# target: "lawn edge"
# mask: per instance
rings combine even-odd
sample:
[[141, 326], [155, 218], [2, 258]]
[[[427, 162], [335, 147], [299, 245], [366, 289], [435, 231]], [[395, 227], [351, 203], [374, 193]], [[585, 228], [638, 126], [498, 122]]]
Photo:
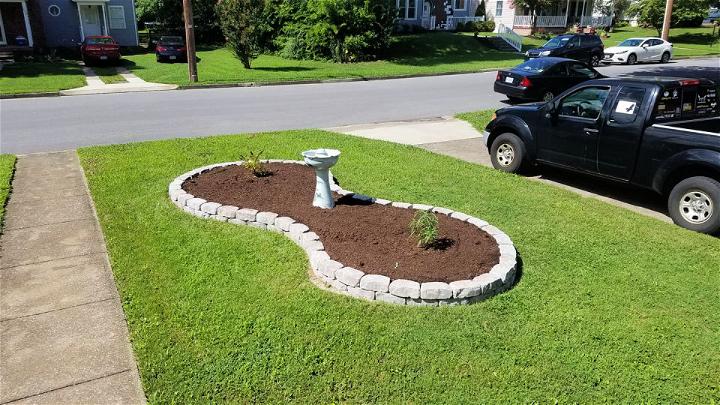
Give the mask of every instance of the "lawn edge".
[[7, 194], [4, 195], [0, 194], [0, 207], [3, 207], [0, 211], [0, 235], [2, 235], [4, 231], [5, 218], [7, 209], [7, 206], [13, 191], [13, 186], [12, 186], [17, 167], [17, 155], [11, 154], [7, 155], [12, 156], [13, 160], [11, 169], [8, 177], [7, 184]]
[[32, 92], [28, 93], [6, 94], [0, 94], [0, 99], [30, 98], [51, 97], [57, 97], [61, 96], [60, 91], [56, 91], [54, 92]]

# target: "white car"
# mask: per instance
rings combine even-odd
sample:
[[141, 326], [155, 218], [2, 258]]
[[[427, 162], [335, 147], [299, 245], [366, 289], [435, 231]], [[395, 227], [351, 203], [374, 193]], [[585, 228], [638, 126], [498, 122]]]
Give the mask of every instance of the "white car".
[[603, 63], [624, 63], [632, 65], [638, 62], [658, 61], [666, 64], [672, 58], [672, 43], [663, 40], [659, 38], [630, 38], [613, 47], [605, 48], [604, 53]]

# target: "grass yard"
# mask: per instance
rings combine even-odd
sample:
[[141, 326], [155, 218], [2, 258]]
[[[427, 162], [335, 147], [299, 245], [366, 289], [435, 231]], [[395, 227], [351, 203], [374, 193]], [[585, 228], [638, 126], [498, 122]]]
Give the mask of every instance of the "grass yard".
[[103, 67], [96, 66], [90, 67], [99, 77], [105, 84], [110, 84], [126, 82], [125, 78], [121, 76], [118, 72], [116, 67], [112, 66], [101, 66]]
[[5, 207], [10, 193], [12, 180], [16, 159], [15, 155], [4, 154], [0, 154], [0, 232], [2, 231], [4, 220]]
[[82, 71], [80, 67], [76, 62], [68, 61], [59, 61], [55, 62], [20, 62], [8, 65], [4, 65], [0, 71], [0, 95], [7, 95], [42, 92], [56, 92], [61, 90], [84, 86], [86, 82]]
[[[79, 151], [104, 232], [149, 403], [287, 402], [316, 403], [344, 402], [367, 403], [501, 403], [548, 402], [710, 403], [720, 401], [720, 241], [547, 185], [411, 147], [312, 130], [175, 140], [86, 148]], [[238, 159], [239, 154], [262, 150], [268, 158], [299, 159], [301, 151], [317, 147], [335, 147], [343, 153], [333, 173], [345, 188], [389, 199], [446, 206], [488, 220], [511, 235], [524, 261], [521, 279], [513, 290], [472, 306], [431, 308], [400, 307], [357, 300], [320, 290], [308, 281], [308, 261], [300, 247], [279, 234], [196, 218], [176, 208], [166, 196], [169, 182], [183, 172], [202, 165]]]
[[[198, 72], [200, 83], [225, 83], [317, 80], [347, 78], [373, 78], [402, 75], [477, 71], [515, 65], [523, 60], [519, 56], [486, 48], [471, 36], [449, 33], [433, 33], [431, 34], [401, 36], [393, 39], [393, 43], [386, 60], [371, 62], [340, 64], [331, 62], [290, 60], [271, 55], [263, 55], [253, 61], [252, 70], [244, 69], [238, 59], [226, 48], [199, 50]], [[127, 66], [138, 76], [147, 81], [185, 85], [189, 84], [187, 76], [187, 65], [183, 63], [156, 63], [154, 54], [125, 56], [130, 62]]]

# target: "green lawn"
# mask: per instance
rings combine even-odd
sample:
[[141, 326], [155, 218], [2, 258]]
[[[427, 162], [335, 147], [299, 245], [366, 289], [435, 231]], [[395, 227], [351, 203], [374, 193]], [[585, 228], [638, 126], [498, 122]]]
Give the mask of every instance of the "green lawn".
[[[410, 147], [313, 130], [174, 140], [80, 149], [80, 154], [103, 229], [149, 403], [343, 402], [364, 403], [515, 403], [536, 402], [710, 403], [720, 400], [720, 241], [551, 186]], [[267, 158], [300, 159], [300, 151], [317, 147], [335, 147], [344, 153], [333, 173], [350, 190], [391, 199], [445, 206], [486, 219], [511, 235], [523, 259], [522, 277], [514, 289], [481, 303], [462, 307], [416, 308], [366, 302], [320, 290], [308, 281], [308, 262], [303, 250], [279, 234], [196, 218], [176, 208], [167, 197], [168, 183], [183, 172], [206, 164], [234, 160], [251, 150], [263, 150]]]
[[106, 66], [100, 67], [95, 65], [92, 69], [99, 77], [105, 84], [110, 84], [126, 82], [125, 78], [121, 76], [118, 72], [116, 67], [112, 66]]
[[10, 193], [16, 158], [14, 155], [4, 154], [0, 154], [0, 232], [2, 231], [2, 227], [4, 220], [5, 207]]
[[85, 86], [85, 80], [84, 75], [80, 67], [76, 62], [68, 61], [59, 61], [55, 62], [20, 62], [3, 66], [0, 72], [0, 95], [20, 94], [24, 93], [47, 92], [56, 92], [61, 90]]
[[[394, 38], [388, 57], [381, 61], [341, 64], [330, 62], [292, 60], [270, 55], [263, 55], [253, 61], [253, 68], [249, 70], [243, 68], [237, 58], [226, 48], [199, 50], [198, 72], [200, 83], [272, 82], [276, 81], [317, 80], [345, 78], [372, 78], [403, 75], [477, 71], [515, 65], [523, 60], [516, 55], [486, 48], [471, 36], [449, 33], [433, 33], [429, 34], [402, 36]], [[125, 56], [130, 62], [128, 67], [137, 75], [147, 81], [185, 85], [189, 84], [187, 77], [187, 65], [183, 63], [157, 63], [153, 54]]]

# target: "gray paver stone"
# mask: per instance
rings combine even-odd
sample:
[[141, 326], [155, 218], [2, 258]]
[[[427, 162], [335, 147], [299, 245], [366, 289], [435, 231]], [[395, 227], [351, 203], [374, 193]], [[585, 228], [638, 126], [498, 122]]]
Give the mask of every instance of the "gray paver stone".
[[470, 218], [470, 216], [466, 214], [459, 212], [454, 212], [449, 216], [452, 218], [453, 218], [457, 219], [461, 221], [465, 221]]
[[339, 269], [344, 268], [342, 264], [336, 261], [329, 259], [331, 260], [320, 261], [318, 267], [318, 271], [327, 277], [334, 279], [336, 278], [336, 273]]
[[209, 218], [216, 221], [225, 222], [229, 219], [228, 218], [218, 215], [210, 215]]
[[189, 200], [188, 200], [186, 204], [189, 207], [194, 210], [200, 210], [201, 205], [208, 201], [201, 198], [193, 198]]
[[282, 216], [284, 217], [277, 217], [274, 222], [274, 225], [283, 231], [287, 232], [288, 231], [291, 224], [295, 223], [295, 220], [289, 217], [288, 217]]
[[228, 222], [237, 225], [247, 225], [247, 221], [246, 221], [239, 219], [235, 218], [233, 219], [229, 219]]
[[500, 244], [499, 246], [499, 250], [501, 255], [501, 259], [503, 257], [509, 258], [508, 259], [512, 258], [516, 258], [517, 254], [517, 252], [514, 246], [509, 244]]
[[222, 206], [217, 210], [217, 214], [227, 218], [230, 219], [235, 218], [238, 210], [239, 210], [239, 208], [235, 206]]
[[341, 282], [337, 280], [331, 280], [329, 284], [336, 290], [343, 291], [347, 291], [347, 286]]
[[310, 230], [309, 229], [306, 224], [298, 223], [297, 222], [290, 225], [288, 230], [290, 234], [295, 236], [297, 241], [298, 240], [300, 239], [297, 239], [300, 235], [301, 234], [306, 232]]
[[314, 232], [308, 232], [301, 234], [300, 239], [301, 241], [305, 241], [320, 240], [319, 236]]
[[448, 299], [453, 297], [453, 293], [452, 290], [448, 284], [443, 282], [429, 282], [425, 283], [421, 284], [420, 298], [427, 300]]
[[256, 216], [256, 221], [259, 222], [263, 223], [267, 225], [273, 225], [275, 220], [278, 216], [278, 214], [271, 212], [259, 212]]
[[390, 278], [383, 275], [369, 274], [362, 277], [360, 281], [360, 288], [367, 290], [379, 292], [389, 292]]
[[376, 300], [395, 304], [403, 304], [403, 306], [406, 302], [406, 298], [399, 297], [389, 293], [380, 292], [376, 292]]
[[194, 198], [194, 196], [190, 194], [186, 193], [178, 196], [178, 200], [177, 200], [181, 205], [186, 206], [188, 201]]
[[180, 189], [175, 189], [177, 190], [171, 190], [169, 193], [170, 197], [172, 201], [177, 201], [179, 196], [185, 194], [186, 194], [184, 190]]
[[199, 210], [193, 210], [192, 213], [194, 215], [201, 218], [209, 218], [210, 214], [208, 214]]
[[488, 222], [478, 218], [474, 217], [470, 217], [465, 221], [479, 228], [481, 228], [488, 225]]
[[335, 276], [338, 280], [351, 287], [355, 287], [359, 286], [360, 281], [365, 273], [361, 271], [351, 267], [344, 267], [336, 271]]
[[432, 213], [433, 212], [445, 215], [451, 215], [454, 211], [450, 209], [441, 207], [435, 207], [432, 209]]
[[473, 281], [479, 282], [482, 287], [482, 294], [485, 295], [496, 292], [502, 284], [502, 279], [496, 274], [486, 273], [474, 278]]
[[514, 267], [511, 263], [506, 261], [507, 262], [501, 262], [493, 267], [490, 272], [490, 274], [494, 274], [500, 277], [505, 285], [509, 283], [512, 282], [512, 278], [514, 277]]
[[410, 208], [411, 206], [411, 204], [410, 203], [400, 202], [393, 202], [390, 204], [394, 207], [403, 208]]
[[398, 279], [391, 282], [389, 286], [389, 292], [394, 295], [401, 297], [410, 298], [420, 298], [420, 283], [410, 280]]
[[370, 300], [374, 300], [375, 298], [375, 292], [366, 290], [356, 287], [347, 287], [347, 291], [349, 295], [356, 297], [365, 299]]
[[406, 305], [417, 306], [438, 306], [438, 300], [415, 299], [408, 299], [406, 303], [408, 304]]
[[202, 203], [201, 209], [202, 211], [207, 213], [211, 215], [217, 215], [217, 209], [221, 207], [222, 205], [218, 203], [214, 202], [207, 202], [203, 204]]
[[321, 241], [315, 240], [311, 240], [309, 241], [300, 241], [300, 244], [303, 249], [307, 252], [317, 251], [321, 251], [324, 250], [324, 246]]
[[454, 298], [466, 298], [476, 296], [482, 294], [482, 285], [478, 282], [470, 280], [460, 280], [449, 283], [450, 288], [452, 289]]
[[242, 208], [238, 210], [236, 214], [236, 218], [241, 220], [248, 221], [256, 221], [256, 216], [258, 212], [257, 210], [248, 208]]
[[320, 265], [323, 261], [330, 260], [330, 258], [326, 251], [314, 251], [309, 254], [309, 259], [311, 266], [314, 270], [318, 270]]
[[431, 211], [433, 207], [429, 205], [425, 204], [412, 204], [411, 208], [414, 209], [424, 211]]
[[265, 230], [267, 229], [267, 224], [258, 222], [248, 222], [247, 225]]
[[491, 235], [501, 234], [502, 232], [501, 230], [496, 227], [492, 225], [488, 225], [481, 228], [487, 233]]
[[384, 199], [378, 198], [376, 198], [374, 202], [377, 204], [382, 205], [389, 205], [393, 202], [392, 201]]
[[498, 234], [492, 235], [496, 241], [499, 245], [506, 244], [511, 246], [512, 242], [508, 235], [504, 234], [505, 233], [502, 233]]
[[281, 229], [274, 225], [267, 225], [266, 228], [269, 231], [277, 233], [281, 233], [282, 235], [283, 231]]

